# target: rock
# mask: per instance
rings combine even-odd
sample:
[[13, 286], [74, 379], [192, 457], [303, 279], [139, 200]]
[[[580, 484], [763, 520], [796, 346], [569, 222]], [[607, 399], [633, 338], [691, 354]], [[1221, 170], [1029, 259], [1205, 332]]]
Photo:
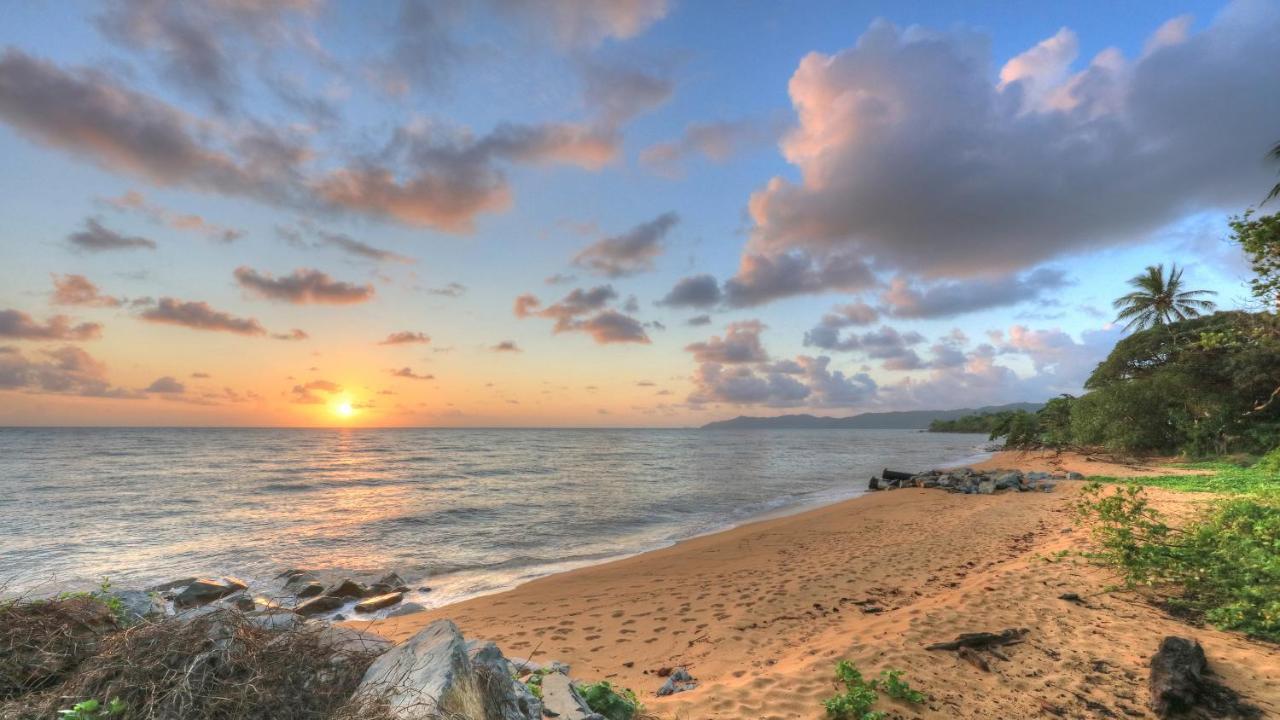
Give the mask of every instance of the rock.
[[132, 590], [112, 590], [105, 593], [99, 592], [93, 594], [103, 600], [111, 598], [118, 600], [122, 610], [120, 618], [125, 625], [133, 625], [145, 619], [164, 616], [165, 612], [164, 604], [160, 600], [156, 592], [152, 592]]
[[238, 594], [223, 600], [218, 603], [225, 607], [229, 607], [243, 612], [247, 612], [255, 610], [256, 604], [252, 597], [245, 594]]
[[392, 592], [407, 592], [409, 588], [401, 576], [394, 572], [390, 572], [378, 579], [369, 589], [371, 593], [380, 595]]
[[404, 596], [404, 592], [394, 592], [365, 599], [357, 603], [353, 609], [358, 613], [370, 613], [396, 604], [401, 602]]
[[571, 682], [566, 675], [556, 672], [552, 672], [543, 676], [541, 683], [544, 713], [566, 720], [586, 720], [592, 713], [591, 709], [573, 687]]
[[1258, 718], [1263, 716], [1260, 709], [1242, 700], [1237, 693], [1213, 679], [1202, 647], [1196, 640], [1167, 635], [1150, 662], [1151, 670], [1149, 681], [1152, 709], [1159, 718], [1194, 718], [1221, 717]]
[[411, 603], [405, 603], [386, 614], [387, 618], [402, 616], [424, 611], [426, 607], [419, 603], [409, 602]]
[[367, 593], [367, 588], [361, 584], [350, 579], [344, 579], [326, 590], [324, 594], [328, 597], [341, 598], [363, 598]]
[[698, 684], [696, 680], [683, 668], [676, 668], [671, 673], [661, 688], [657, 691], [657, 695], [661, 697], [670, 695], [694, 689]]
[[144, 589], [147, 592], [152, 592], [161, 593], [189, 585], [199, 579], [195, 577], [187, 577], [151, 586]]
[[408, 720], [465, 713], [494, 720], [541, 720], [542, 704], [520, 683], [509, 675], [505, 659], [493, 644], [481, 644], [471, 656], [467, 651], [467, 645], [456, 625], [447, 620], [439, 620], [426, 627], [408, 640], [383, 654], [372, 663], [356, 691], [357, 695], [376, 698], [386, 704], [389, 717]]
[[370, 653], [382, 654], [392, 647], [391, 641], [374, 633], [338, 626], [328, 626], [318, 631], [321, 644], [339, 653], [348, 655]]
[[216, 579], [197, 579], [185, 587], [174, 599], [175, 607], [192, 607], [209, 603], [247, 588], [247, 584], [237, 578], [229, 577], [223, 577]]
[[872, 476], [869, 481], [868, 486], [868, 491], [877, 491], [881, 489], [880, 484], [880, 478], [876, 476]]
[[307, 571], [293, 570], [287, 575], [287, 579], [283, 586], [284, 590], [297, 595], [302, 589], [319, 582], [319, 577], [313, 572]]
[[1026, 473], [1026, 481], [1035, 481], [1048, 479], [1052, 476], [1048, 472], [1036, 471]]
[[310, 616], [333, 611], [342, 607], [346, 603], [342, 598], [329, 596], [318, 596], [300, 604], [294, 608], [294, 612], [303, 616]]
[[1051, 492], [1055, 488], [1055, 484], [1051, 483], [1042, 483], [1039, 485], [1039, 489], [1044, 492]]
[[324, 586], [317, 582], [308, 582], [295, 591], [295, 596], [299, 599], [303, 599], [318, 596], [324, 592]]
[[1082, 480], [1086, 477], [1082, 473], [1071, 471], [1066, 474], [1066, 479], [1071, 480]]
[[994, 489], [1014, 489], [1023, 483], [1024, 477], [1020, 471], [1010, 471], [996, 475], [994, 481]]
[[977, 494], [992, 494], [995, 492], [996, 486], [995, 480], [985, 479], [978, 483], [976, 490]]
[[302, 617], [293, 612], [276, 610], [264, 610], [246, 614], [246, 619], [264, 629], [274, 631], [293, 630], [305, 622]]

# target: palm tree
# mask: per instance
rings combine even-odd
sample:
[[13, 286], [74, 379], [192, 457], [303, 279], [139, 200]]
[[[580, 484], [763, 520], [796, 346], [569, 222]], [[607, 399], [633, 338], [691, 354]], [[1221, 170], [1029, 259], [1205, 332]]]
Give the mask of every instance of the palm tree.
[[[1280, 183], [1277, 183], [1272, 189], [1265, 200], [1263, 202], [1264, 204], [1280, 195]], [[1268, 155], [1272, 160], [1280, 161], [1280, 143], [1278, 143], [1269, 151]]]
[[1145, 272], [1132, 278], [1127, 282], [1137, 290], [1114, 301], [1113, 306], [1120, 311], [1116, 321], [1128, 320], [1125, 330], [1135, 329], [1139, 330], [1197, 317], [1216, 308], [1215, 303], [1201, 296], [1217, 294], [1207, 290], [1182, 290], [1182, 269], [1173, 264], [1166, 278], [1163, 264], [1147, 267]]

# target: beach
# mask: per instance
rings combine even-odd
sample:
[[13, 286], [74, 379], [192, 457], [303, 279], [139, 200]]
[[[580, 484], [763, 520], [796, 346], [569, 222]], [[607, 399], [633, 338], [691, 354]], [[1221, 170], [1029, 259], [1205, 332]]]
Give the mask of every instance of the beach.
[[[822, 700], [834, 693], [832, 668], [839, 659], [853, 660], [867, 676], [894, 667], [929, 698], [922, 705], [890, 704], [902, 718], [1153, 717], [1147, 706], [1147, 661], [1167, 634], [1198, 638], [1218, 678], [1258, 705], [1268, 717], [1280, 716], [1280, 648], [1208, 627], [1191, 627], [1131, 594], [1106, 592], [1115, 575], [1073, 554], [1088, 548], [1088, 532], [1074, 523], [1073, 505], [1084, 483], [1068, 481], [1049, 492], [966, 495], [919, 488], [880, 492], [792, 515], [760, 521], [621, 560], [538, 579], [508, 591], [374, 623], [370, 630], [399, 642], [440, 617], [454, 620], [468, 637], [494, 641], [508, 656], [569, 663], [574, 677], [608, 680], [634, 689], [654, 716], [687, 720], [820, 718]], [[923, 649], [967, 632], [1027, 628], [1024, 643], [1008, 646], [985, 672], [950, 652]], [[978, 466], [1075, 471], [1090, 475], [1136, 475], [1157, 469], [1090, 461], [1075, 455], [1025, 455], [1005, 452]], [[700, 683], [696, 689], [665, 698], [656, 697], [660, 668], [685, 667]], [[1209, 495], [1149, 490], [1157, 507], [1178, 514], [1211, 500]], [[1078, 603], [1059, 598], [1075, 593]]]

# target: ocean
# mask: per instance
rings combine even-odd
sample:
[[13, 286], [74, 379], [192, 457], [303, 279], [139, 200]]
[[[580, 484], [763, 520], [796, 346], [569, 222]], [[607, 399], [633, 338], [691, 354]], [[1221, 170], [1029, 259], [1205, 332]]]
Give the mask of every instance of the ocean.
[[38, 594], [93, 587], [105, 576], [118, 588], [137, 588], [190, 575], [231, 575], [262, 581], [291, 566], [350, 574], [396, 570], [413, 585], [431, 587], [408, 598], [431, 607], [505, 589], [534, 578], [645, 551], [755, 519], [858, 496], [881, 468], [922, 469], [983, 458], [984, 436], [885, 430], [342, 429], [1, 428], [0, 433], [0, 586], [6, 594]]

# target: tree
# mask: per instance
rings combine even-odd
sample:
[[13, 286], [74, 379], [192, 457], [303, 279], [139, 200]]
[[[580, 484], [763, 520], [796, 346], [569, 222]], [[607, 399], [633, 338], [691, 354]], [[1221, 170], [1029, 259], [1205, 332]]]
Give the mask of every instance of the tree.
[[1114, 301], [1113, 305], [1119, 312], [1117, 321], [1128, 320], [1125, 330], [1135, 329], [1140, 330], [1198, 317], [1204, 312], [1212, 311], [1216, 306], [1212, 301], [1202, 298], [1217, 293], [1206, 290], [1182, 290], [1182, 269], [1173, 264], [1166, 278], [1164, 271], [1164, 265], [1147, 266], [1145, 272], [1130, 279], [1129, 284], [1137, 290]]
[[[1264, 203], [1280, 196], [1280, 183], [1277, 183], [1271, 190], [1266, 199], [1263, 201]], [[1280, 161], [1280, 143], [1278, 143], [1268, 152], [1268, 156], [1273, 160]]]
[[1232, 232], [1231, 239], [1240, 245], [1250, 259], [1255, 276], [1250, 282], [1253, 294], [1259, 299], [1274, 307], [1280, 308], [1280, 213], [1254, 218], [1254, 210], [1247, 210], [1242, 216], [1234, 217], [1228, 222]]

